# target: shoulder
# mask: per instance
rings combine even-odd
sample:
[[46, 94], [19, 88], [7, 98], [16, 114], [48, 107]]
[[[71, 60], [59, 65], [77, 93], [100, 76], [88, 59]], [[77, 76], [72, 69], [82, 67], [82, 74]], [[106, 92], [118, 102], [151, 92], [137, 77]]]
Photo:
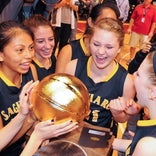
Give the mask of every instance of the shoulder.
[[75, 72], [78, 59], [75, 59], [67, 63], [66, 67], [65, 68], [65, 73], [73, 75], [75, 75]]
[[152, 137], [143, 137], [143, 138], [139, 140], [137, 144], [133, 154], [135, 155], [148, 156], [146, 155], [155, 156], [156, 154], [156, 147], [155, 149], [156, 142], [156, 138]]
[[71, 44], [68, 44], [64, 46], [59, 53], [58, 58], [61, 57], [63, 56], [61, 55], [66, 56], [71, 56], [72, 54], [72, 48]]

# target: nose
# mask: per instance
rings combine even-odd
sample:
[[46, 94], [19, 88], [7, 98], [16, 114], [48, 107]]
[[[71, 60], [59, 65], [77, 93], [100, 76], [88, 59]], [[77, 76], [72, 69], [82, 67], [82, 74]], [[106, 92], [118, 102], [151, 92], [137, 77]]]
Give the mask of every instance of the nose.
[[52, 43], [51, 43], [48, 41], [45, 42], [45, 46], [48, 50], [49, 49], [52, 47]]
[[106, 51], [105, 47], [101, 46], [100, 48], [99, 46], [98, 53], [102, 55], [106, 53]]

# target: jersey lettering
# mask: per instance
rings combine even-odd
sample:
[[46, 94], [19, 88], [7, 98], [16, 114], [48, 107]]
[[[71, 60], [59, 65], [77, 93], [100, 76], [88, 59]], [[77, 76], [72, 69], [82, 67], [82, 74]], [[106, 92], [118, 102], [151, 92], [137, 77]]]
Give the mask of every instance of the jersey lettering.
[[7, 111], [7, 112], [3, 110], [1, 112], [2, 117], [5, 121], [9, 120], [10, 116], [18, 113], [19, 111], [20, 106], [19, 102], [15, 102], [17, 103], [12, 104], [12, 107], [9, 107]]
[[105, 109], [109, 110], [109, 100], [105, 99], [103, 99], [103, 98], [99, 96], [95, 96], [94, 94], [90, 94], [90, 102], [94, 104], [98, 105], [104, 108]]

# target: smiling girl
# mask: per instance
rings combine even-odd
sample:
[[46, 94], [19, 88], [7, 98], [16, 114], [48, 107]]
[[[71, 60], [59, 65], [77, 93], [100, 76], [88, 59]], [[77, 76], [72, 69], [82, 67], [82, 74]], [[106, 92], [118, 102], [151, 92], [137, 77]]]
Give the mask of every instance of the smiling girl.
[[54, 33], [51, 25], [50, 22], [40, 15], [35, 15], [24, 21], [24, 24], [30, 28], [34, 35], [34, 44], [35, 56], [32, 63], [35, 65], [37, 71], [38, 79], [40, 80], [44, 78], [46, 76], [55, 72], [56, 57], [55, 56], [53, 52], [53, 49], [55, 45], [54, 38]]
[[[90, 49], [91, 56], [87, 58], [82, 60], [80, 59], [76, 59], [68, 63], [66, 67], [65, 72], [76, 76], [86, 85], [90, 94], [90, 98], [91, 106], [90, 105], [91, 112], [88, 120], [86, 121], [92, 124], [109, 128], [110, 127], [116, 137], [117, 132], [117, 122], [124, 122], [130, 117], [127, 113], [128, 110], [124, 111], [124, 108], [117, 116], [115, 112], [111, 112], [109, 106], [110, 101], [119, 97], [119, 96], [123, 96], [128, 99], [134, 98], [135, 92], [133, 80], [131, 75], [127, 73], [127, 72], [115, 59], [117, 55], [120, 51], [120, 49], [123, 43], [124, 35], [123, 27], [119, 21], [109, 18], [105, 18], [96, 23], [89, 31]], [[137, 107], [134, 105], [134, 112], [137, 111]]]

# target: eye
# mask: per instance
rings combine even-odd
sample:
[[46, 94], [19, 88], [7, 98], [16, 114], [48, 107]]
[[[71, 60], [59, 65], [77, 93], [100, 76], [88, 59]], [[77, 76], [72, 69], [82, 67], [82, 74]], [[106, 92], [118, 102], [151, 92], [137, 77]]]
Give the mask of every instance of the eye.
[[49, 38], [50, 43], [51, 42], [54, 41], [54, 38]]
[[29, 48], [29, 51], [33, 51], [34, 49], [34, 45], [30, 45], [32, 46], [29, 46], [28, 50]]
[[100, 45], [99, 43], [94, 42], [93, 45], [97, 47], [101, 46]]
[[24, 48], [19, 48], [15, 50], [18, 52], [19, 53], [23, 52]]
[[44, 42], [43, 40], [36, 40], [36, 42], [40, 44]]
[[113, 49], [113, 47], [111, 46], [106, 46], [107, 49]]

